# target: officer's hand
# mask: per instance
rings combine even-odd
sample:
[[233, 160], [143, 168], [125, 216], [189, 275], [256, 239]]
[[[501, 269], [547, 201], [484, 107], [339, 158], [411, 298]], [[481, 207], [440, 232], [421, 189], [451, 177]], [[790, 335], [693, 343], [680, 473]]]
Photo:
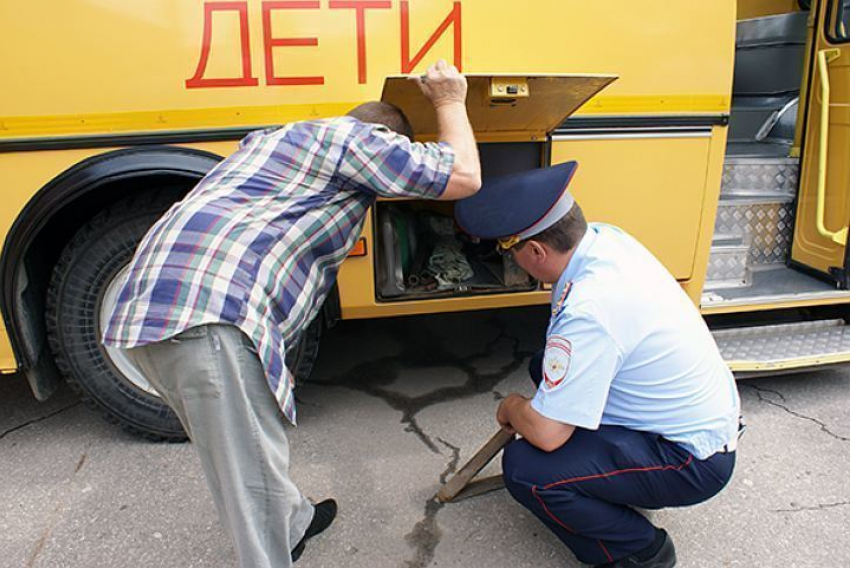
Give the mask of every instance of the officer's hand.
[[512, 426], [508, 417], [507, 407], [506, 403], [508, 399], [504, 399], [500, 404], [497, 410], [496, 419], [500, 426], [511, 433], [516, 433], [515, 429]]
[[467, 80], [454, 65], [449, 66], [445, 59], [441, 59], [429, 67], [423, 76], [413, 78], [419, 85], [423, 93], [431, 102], [436, 109], [447, 104], [460, 104], [465, 105], [467, 90]]

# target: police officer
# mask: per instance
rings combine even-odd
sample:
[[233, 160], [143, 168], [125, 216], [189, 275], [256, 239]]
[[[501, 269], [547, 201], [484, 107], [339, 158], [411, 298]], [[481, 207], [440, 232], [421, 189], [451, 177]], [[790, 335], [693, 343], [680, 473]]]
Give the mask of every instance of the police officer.
[[551, 316], [544, 350], [531, 360], [530, 373], [538, 388], [532, 399], [513, 393], [501, 402], [496, 417], [500, 425], [522, 436], [505, 448], [503, 459], [504, 480], [512, 496], [552, 530], [580, 561], [596, 566], [666, 568], [676, 565], [674, 545], [666, 531], [653, 525], [635, 508], [648, 509], [693, 505], [713, 497], [728, 483], [734, 468], [740, 405], [734, 380], [698, 310], [662, 264], [634, 238], [615, 226], [588, 222], [567, 188], [578, 166], [572, 163], [487, 180], [478, 194], [458, 203], [455, 212], [459, 226], [474, 237], [498, 240], [498, 246], [534, 278], [553, 285]]

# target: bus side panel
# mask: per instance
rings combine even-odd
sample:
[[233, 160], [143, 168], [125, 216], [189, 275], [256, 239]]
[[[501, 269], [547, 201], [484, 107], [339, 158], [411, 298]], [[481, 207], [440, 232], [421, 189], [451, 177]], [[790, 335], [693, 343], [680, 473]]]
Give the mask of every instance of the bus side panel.
[[[735, 0], [692, 2], [597, 0], [593, 2], [539, 1], [532, 10], [513, 0], [435, 0], [426, 2], [397, 0], [367, 11], [362, 37], [358, 43], [355, 10], [334, 8], [325, 1], [310, 8], [283, 9], [279, 3], [152, 0], [144, 3], [70, 0], [63, 2], [0, 2], [0, 20], [16, 22], [0, 36], [0, 53], [17, 54], [0, 62], [1, 75], [16, 78], [0, 91], [0, 139], [9, 138], [273, 124], [311, 116], [337, 115], [361, 101], [378, 98], [386, 75], [421, 72], [439, 56], [458, 63], [467, 73], [612, 73], [621, 78], [579, 113], [601, 115], [727, 113], [732, 74]], [[279, 38], [300, 39], [307, 43], [296, 47], [280, 45]]]
[[693, 274], [694, 255], [697, 248], [710, 141], [710, 132], [700, 137], [681, 137], [671, 133], [668, 137], [626, 138], [622, 139], [602, 137], [595, 140], [555, 141], [552, 150], [552, 164], [575, 160], [581, 165], [570, 187], [589, 220], [610, 223], [626, 230], [653, 252], [677, 280], [689, 280]]
[[0, 321], [0, 373], [9, 373], [17, 371], [17, 366], [16, 362], [5, 326]]

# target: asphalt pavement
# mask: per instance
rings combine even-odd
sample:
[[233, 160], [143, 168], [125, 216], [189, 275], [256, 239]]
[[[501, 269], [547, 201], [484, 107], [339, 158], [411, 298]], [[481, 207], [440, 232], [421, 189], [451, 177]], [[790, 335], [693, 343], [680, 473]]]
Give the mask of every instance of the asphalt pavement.
[[[527, 376], [528, 357], [543, 345], [547, 309], [526, 309], [342, 323], [325, 335], [313, 381], [299, 391], [299, 427], [291, 431], [294, 480], [314, 500], [333, 495], [340, 503], [340, 516], [328, 532], [309, 542], [298, 568], [346, 568], [504, 567], [571, 568], [580, 566], [558, 540], [502, 490], [454, 504], [440, 504], [432, 498], [439, 487], [496, 429], [494, 414], [498, 401], [510, 392], [532, 393]], [[142, 441], [105, 422], [65, 388], [43, 404], [34, 400], [22, 375], [0, 376], [0, 567], [120, 568], [125, 566], [236, 568], [234, 551], [220, 526], [191, 444], [159, 444]], [[850, 370], [831, 370], [738, 382], [749, 427], [739, 447], [736, 474], [727, 489], [711, 501], [691, 508], [657, 511], [650, 518], [672, 534], [682, 567], [849, 567], [850, 555]], [[499, 473], [499, 464], [494, 462], [483, 474]]]

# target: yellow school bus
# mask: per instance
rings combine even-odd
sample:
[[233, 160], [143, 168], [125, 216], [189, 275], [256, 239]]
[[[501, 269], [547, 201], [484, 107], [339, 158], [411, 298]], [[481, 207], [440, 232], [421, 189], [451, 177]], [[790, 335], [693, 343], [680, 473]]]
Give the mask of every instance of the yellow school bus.
[[[420, 73], [438, 57], [452, 62], [470, 77], [469, 111], [480, 146], [484, 177], [576, 159], [581, 169], [572, 186], [589, 219], [623, 226], [653, 251], [701, 309], [732, 369], [741, 377], [850, 362], [850, 338], [845, 332], [850, 301], [847, 248], [850, 176], [850, 6], [848, 0], [635, 0], [535, 0], [208, 0], [121, 2], [114, 0], [69, 0], [62, 2], [2, 2], [0, 19], [7, 24], [0, 36], [0, 158], [2, 255], [0, 259], [0, 303], [5, 329], [0, 336], [0, 369], [25, 373], [37, 398], [44, 399], [65, 379], [115, 421], [140, 434], [167, 439], [182, 437], [179, 425], [150, 386], [119, 352], [100, 346], [99, 332], [135, 246], [152, 222], [183, 195], [251, 130], [296, 120], [339, 115], [365, 100], [384, 98], [407, 111], [420, 140], [435, 136], [434, 118], [405, 75]], [[369, 318], [546, 304], [551, 292], [493, 251], [493, 243], [472, 243], [451, 225], [452, 204], [381, 200], [373, 207], [355, 252], [341, 267], [337, 286], [319, 318], [291, 350], [289, 364], [301, 378], [309, 374], [322, 328], [339, 319]]]

